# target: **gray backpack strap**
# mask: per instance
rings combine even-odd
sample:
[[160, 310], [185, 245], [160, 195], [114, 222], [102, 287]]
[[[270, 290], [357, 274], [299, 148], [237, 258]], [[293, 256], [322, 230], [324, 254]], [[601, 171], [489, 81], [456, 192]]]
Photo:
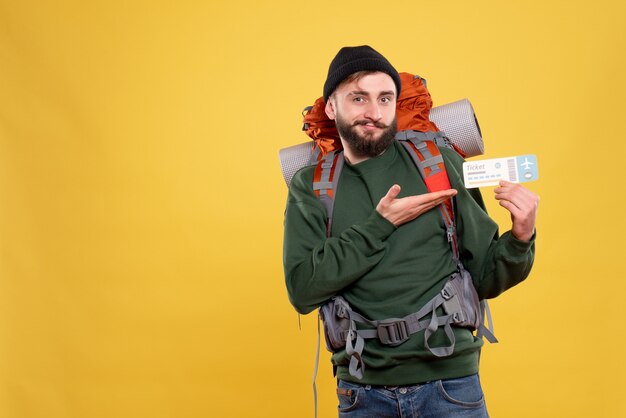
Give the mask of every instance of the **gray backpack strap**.
[[[425, 330], [424, 339], [424, 343], [426, 348], [434, 355], [438, 357], [443, 357], [451, 355], [453, 353], [455, 345], [455, 336], [453, 331], [451, 327], [451, 318], [449, 315], [442, 324], [443, 318], [437, 321], [433, 321], [431, 326], [430, 326]], [[447, 337], [450, 342], [450, 346], [440, 347], [430, 347], [429, 342], [430, 336], [442, 325], [445, 333]]]
[[439, 208], [443, 218], [446, 229], [447, 239], [451, 247], [453, 259], [459, 270], [463, 269], [460, 259], [456, 231], [456, 227], [453, 216], [454, 216], [454, 204], [451, 205], [452, 214], [447, 210], [443, 203], [439, 207]]
[[362, 379], [364, 370], [364, 363], [361, 356], [364, 348], [364, 340], [362, 336], [358, 335], [354, 321], [351, 321], [351, 325], [346, 340], [346, 354], [350, 356], [349, 373], [358, 379]]
[[[441, 171], [437, 165], [445, 163], [440, 153], [434, 157], [428, 149], [426, 142], [431, 141], [440, 146], [448, 146], [445, 138], [441, 132], [429, 132], [407, 131], [402, 131], [397, 133], [395, 139], [399, 141], [407, 150], [414, 162], [420, 174], [425, 181], [428, 177]], [[423, 156], [424, 160], [420, 160], [415, 149]], [[432, 169], [427, 177], [425, 168]], [[436, 139], [442, 140], [441, 144]]]
[[313, 165], [317, 164], [317, 163], [320, 158], [321, 151], [318, 147], [314, 147], [313, 149], [307, 165]]
[[313, 190], [316, 195], [326, 210], [327, 218], [327, 236], [330, 236], [332, 225], [334, 202], [338, 182], [344, 162], [344, 157], [342, 151], [332, 151], [318, 161], [314, 175]]
[[[477, 331], [477, 337], [484, 338], [491, 343], [498, 343], [498, 341], [494, 334], [493, 323], [489, 306], [486, 300], [480, 301], [481, 321], [479, 327]], [[487, 326], [485, 326], [484, 320], [486, 314], [487, 320]]]
[[425, 132], [409, 130], [405, 130], [396, 133], [395, 139], [401, 141], [410, 141], [416, 143], [420, 143], [429, 140], [434, 142], [437, 146], [450, 148], [454, 149], [450, 140], [443, 131]]

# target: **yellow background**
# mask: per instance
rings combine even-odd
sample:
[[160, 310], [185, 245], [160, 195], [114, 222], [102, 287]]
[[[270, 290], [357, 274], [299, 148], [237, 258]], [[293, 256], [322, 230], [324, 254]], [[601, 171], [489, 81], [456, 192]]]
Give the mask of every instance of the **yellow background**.
[[[485, 347], [481, 374], [492, 417], [626, 417], [624, 328], [626, 284], [624, 261], [624, 122], [626, 22], [623, 1], [317, 1], [16, 1], [2, 0], [0, 4], [0, 418], [312, 417], [311, 378], [317, 334], [315, 314], [303, 318], [300, 332], [296, 313], [288, 303], [282, 273], [282, 220], [286, 193], [277, 158], [278, 149], [308, 140], [301, 131], [300, 110], [320, 95], [328, 64], [341, 45], [371, 44], [400, 69], [427, 77], [436, 106], [468, 96], [483, 128], [488, 158], [534, 153], [539, 157], [540, 180], [528, 186], [541, 196], [536, 265], [528, 281], [492, 302], [500, 344]], [[336, 399], [327, 353], [323, 351], [318, 379], [321, 417], [335, 417]], [[505, 231], [510, 222], [485, 189], [490, 211]]]

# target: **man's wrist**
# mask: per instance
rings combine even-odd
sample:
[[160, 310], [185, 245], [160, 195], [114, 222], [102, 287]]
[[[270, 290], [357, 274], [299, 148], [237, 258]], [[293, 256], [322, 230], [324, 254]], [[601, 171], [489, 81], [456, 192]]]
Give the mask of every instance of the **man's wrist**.
[[536, 228], [533, 228], [533, 229], [532, 233], [528, 234], [529, 233], [523, 234], [518, 236], [513, 230], [511, 230], [511, 234], [514, 239], [520, 242], [525, 243], [529, 243], [535, 239], [536, 233]]

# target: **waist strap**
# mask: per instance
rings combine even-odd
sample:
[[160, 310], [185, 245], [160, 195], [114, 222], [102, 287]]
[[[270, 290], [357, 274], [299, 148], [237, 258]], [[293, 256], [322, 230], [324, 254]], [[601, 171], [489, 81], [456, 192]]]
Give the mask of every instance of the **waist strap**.
[[[364, 346], [364, 340], [376, 338], [383, 344], [391, 346], [397, 346], [408, 340], [411, 335], [421, 331], [425, 331], [424, 338], [426, 348], [434, 355], [438, 357], [449, 356], [454, 351], [455, 343], [455, 337], [451, 326], [469, 326], [466, 316], [461, 306], [461, 299], [456, 288], [451, 284], [455, 280], [462, 280], [461, 273], [455, 273], [440, 292], [418, 311], [401, 318], [391, 318], [380, 320], [371, 320], [365, 317], [351, 309], [347, 309], [346, 313], [350, 321], [350, 325], [346, 337], [346, 352], [350, 357], [349, 373], [360, 380], [363, 376], [364, 364], [361, 356]], [[442, 326], [450, 345], [442, 347], [431, 347], [429, 343], [431, 335]], [[369, 326], [370, 328], [357, 329], [356, 322]], [[439, 315], [437, 311], [442, 306], [445, 315]], [[424, 318], [430, 314], [430, 318]]]

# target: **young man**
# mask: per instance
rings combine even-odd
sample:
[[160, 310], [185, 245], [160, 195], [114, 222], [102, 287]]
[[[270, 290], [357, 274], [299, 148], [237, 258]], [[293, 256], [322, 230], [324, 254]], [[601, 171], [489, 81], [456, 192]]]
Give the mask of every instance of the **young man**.
[[[456, 269], [441, 212], [435, 207], [454, 196], [460, 260], [471, 275], [479, 298], [492, 298], [525, 279], [533, 264], [535, 225], [538, 197], [520, 185], [503, 182], [495, 190], [495, 198], [511, 213], [512, 229], [498, 238], [497, 226], [486, 214], [482, 198], [477, 189], [464, 189], [462, 175], [462, 159], [452, 150], [441, 148], [452, 189], [429, 194], [409, 154], [394, 138], [396, 132], [395, 111], [401, 84], [398, 73], [383, 56], [368, 46], [342, 48], [331, 63], [324, 89], [327, 116], [335, 121], [344, 151], [345, 162], [336, 191], [331, 236], [326, 237], [326, 211], [312, 191], [314, 167], [305, 167], [296, 174], [291, 183], [285, 215], [284, 264], [289, 299], [299, 313], [309, 313], [336, 295], [342, 295], [354, 310], [368, 319], [400, 318], [418, 311], [438, 293]], [[482, 341], [467, 328], [453, 327], [456, 343], [452, 355], [437, 357], [426, 346], [423, 331], [412, 334], [408, 340], [397, 346], [386, 345], [375, 339], [367, 339], [361, 356], [365, 365], [362, 380], [349, 374], [350, 357], [344, 349], [334, 353], [332, 359], [338, 378], [339, 416], [357, 417], [488, 417], [478, 375], [478, 362]], [[431, 347], [444, 346], [449, 342], [444, 332], [435, 332], [428, 341]]]

